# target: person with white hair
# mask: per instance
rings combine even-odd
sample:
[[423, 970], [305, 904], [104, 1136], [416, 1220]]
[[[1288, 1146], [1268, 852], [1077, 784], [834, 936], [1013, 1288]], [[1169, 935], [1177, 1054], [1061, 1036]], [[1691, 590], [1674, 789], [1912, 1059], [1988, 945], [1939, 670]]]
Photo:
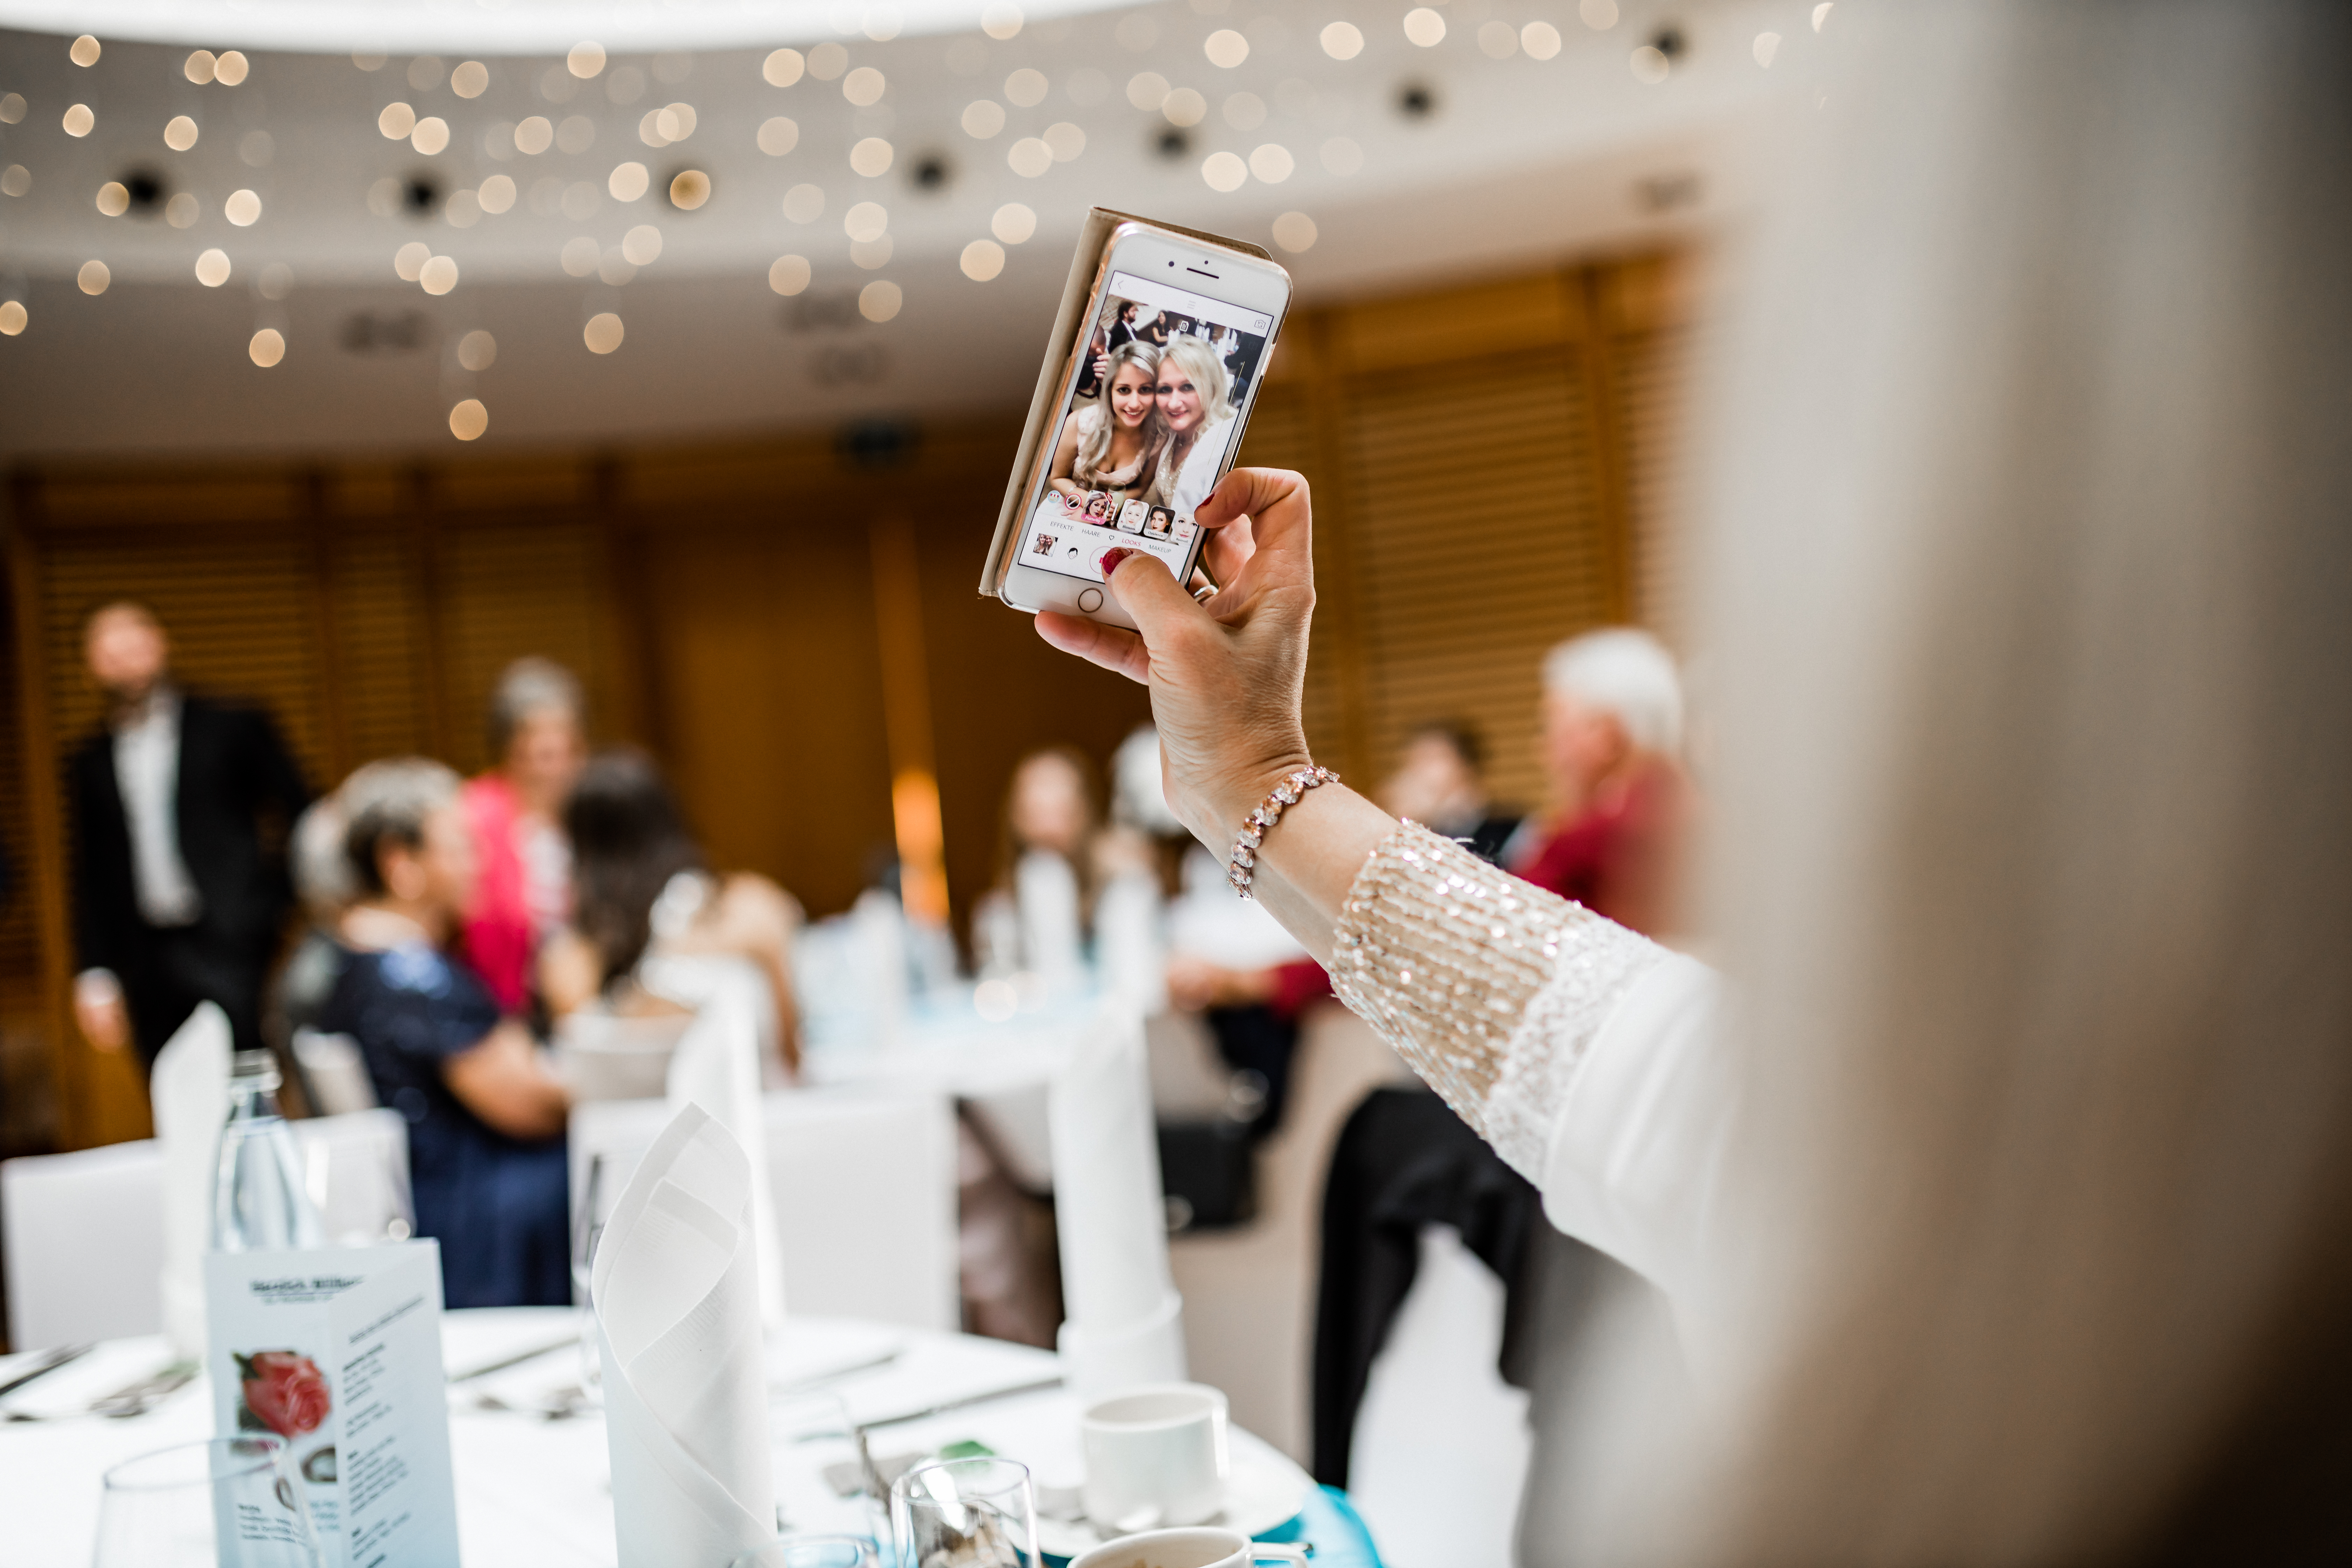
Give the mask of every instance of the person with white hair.
[[1689, 816], [1689, 786], [1680, 763], [1684, 712], [1681, 685], [1673, 657], [1654, 637], [1637, 628], [1615, 627], [1583, 634], [1557, 645], [1545, 658], [1541, 758], [1553, 792], [1547, 815], [1528, 821], [1504, 851], [1504, 863], [1522, 878], [1647, 935], [1673, 931], [1679, 854]]

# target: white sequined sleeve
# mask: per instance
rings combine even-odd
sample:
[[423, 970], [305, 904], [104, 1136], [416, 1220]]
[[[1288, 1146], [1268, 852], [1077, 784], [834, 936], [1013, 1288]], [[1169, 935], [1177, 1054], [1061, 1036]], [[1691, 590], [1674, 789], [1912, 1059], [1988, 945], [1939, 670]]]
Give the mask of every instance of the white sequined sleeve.
[[1717, 978], [1701, 964], [1485, 863], [1451, 841], [1408, 822], [1376, 848], [1352, 883], [1337, 931], [1332, 977], [1338, 996], [1367, 1021], [1515, 1168], [1539, 1186], [1552, 1221], [1673, 1289], [1697, 1254], [1717, 1174], [1729, 1101], [1714, 1026]]

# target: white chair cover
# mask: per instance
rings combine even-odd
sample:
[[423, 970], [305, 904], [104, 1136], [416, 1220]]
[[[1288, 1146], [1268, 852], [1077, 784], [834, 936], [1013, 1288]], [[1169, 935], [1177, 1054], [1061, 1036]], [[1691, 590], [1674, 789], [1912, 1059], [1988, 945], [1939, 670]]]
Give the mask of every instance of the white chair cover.
[[[944, 1095], [856, 1089], [793, 1089], [766, 1094], [761, 1102], [780, 1258], [796, 1315], [857, 1317], [941, 1331], [960, 1327], [954, 1113]], [[575, 1225], [593, 1195], [595, 1223], [602, 1224], [672, 1111], [665, 1100], [578, 1104], [571, 1118], [570, 1151]]]
[[579, 1010], [562, 1021], [555, 1048], [556, 1069], [577, 1101], [656, 1100], [666, 1094], [671, 1060], [693, 1018], [688, 1015], [639, 1017], [616, 1016], [597, 1007]]
[[21, 1158], [0, 1163], [0, 1241], [4, 1239], [11, 1343], [21, 1350], [160, 1332], [163, 1327], [159, 1283], [163, 1258], [163, 1152], [157, 1142], [143, 1140], [56, 1155]]
[[323, 1115], [349, 1114], [375, 1109], [379, 1102], [360, 1047], [351, 1036], [296, 1028], [291, 1037], [292, 1050], [315, 1112]]

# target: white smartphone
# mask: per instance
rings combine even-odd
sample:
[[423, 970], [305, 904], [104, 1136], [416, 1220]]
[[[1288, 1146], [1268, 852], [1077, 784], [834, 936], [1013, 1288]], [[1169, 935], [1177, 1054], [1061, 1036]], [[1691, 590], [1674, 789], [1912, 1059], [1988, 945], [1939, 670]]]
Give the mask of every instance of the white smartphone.
[[1111, 235], [1055, 405], [1058, 412], [1049, 438], [1040, 443], [1020, 507], [1021, 530], [999, 593], [1007, 603], [1030, 613], [1050, 609], [1133, 627], [1104, 588], [1103, 555], [1113, 548], [1144, 552], [1161, 559], [1180, 583], [1190, 583], [1204, 538], [1192, 512], [1232, 466], [1292, 291], [1288, 275], [1279, 265], [1140, 223], [1122, 223]]

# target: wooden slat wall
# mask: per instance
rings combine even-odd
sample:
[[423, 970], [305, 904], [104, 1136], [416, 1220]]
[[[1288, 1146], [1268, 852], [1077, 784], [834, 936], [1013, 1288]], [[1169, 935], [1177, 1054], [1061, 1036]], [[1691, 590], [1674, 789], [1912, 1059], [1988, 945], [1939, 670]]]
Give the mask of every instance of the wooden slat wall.
[[[9, 488], [13, 595], [32, 607], [30, 680], [6, 680], [0, 715], [22, 763], [0, 771], [0, 829], [23, 887], [0, 921], [0, 1041], [21, 1080], [27, 1037], [42, 1038], [58, 1120], [34, 1136], [71, 1144], [135, 1134], [145, 1120], [133, 1076], [63, 1038], [64, 889], [39, 876], [34, 823], [61, 820], [57, 755], [98, 723], [100, 701], [79, 673], [80, 619], [96, 602], [126, 594], [152, 601], [172, 626], [187, 681], [268, 702], [317, 785], [374, 756], [425, 752], [469, 771], [484, 763], [483, 703], [500, 668], [526, 652], [555, 657], [583, 675], [596, 739], [648, 744], [663, 760], [716, 863], [774, 875], [818, 914], [845, 907], [892, 837], [870, 521], [877, 506], [915, 507], [926, 671], [952, 902], [961, 915], [993, 876], [1003, 786], [1022, 753], [1060, 741], [1102, 759], [1149, 710], [1142, 688], [1054, 653], [1022, 618], [971, 593], [1018, 429], [1012, 413], [923, 431], [919, 448], [883, 473], [852, 468], [824, 435], [646, 453], [142, 470], [117, 464], [18, 473]], [[1574, 631], [1635, 615], [1675, 626], [1683, 569], [1660, 513], [1672, 503], [1672, 434], [1687, 311], [1681, 265], [1662, 258], [1584, 265], [1457, 289], [1305, 310], [1294, 314], [1262, 394], [1243, 460], [1301, 469], [1315, 484], [1318, 604], [1307, 677], [1307, 723], [1316, 752], [1361, 783], [1377, 782], [1410, 726], [1436, 717], [1469, 720], [1493, 742], [1497, 795], [1524, 805], [1540, 803], [1532, 746], [1540, 653]], [[40, 1097], [17, 1092], [0, 1124], [22, 1146]], [[15, 744], [47, 726], [48, 755]]]

